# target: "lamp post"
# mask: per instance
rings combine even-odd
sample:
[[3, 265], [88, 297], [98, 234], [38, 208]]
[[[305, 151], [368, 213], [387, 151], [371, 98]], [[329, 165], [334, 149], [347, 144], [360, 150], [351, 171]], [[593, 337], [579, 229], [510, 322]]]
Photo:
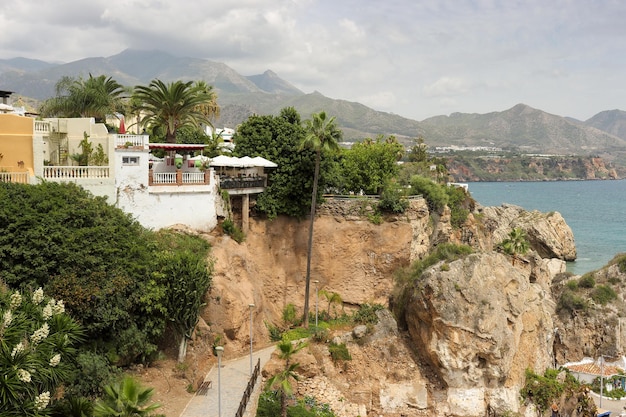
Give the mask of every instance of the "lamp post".
[[316, 329], [318, 326], [318, 301], [319, 297], [318, 288], [319, 280], [314, 280], [313, 282], [315, 285], [316, 298], [315, 309], [315, 323]]
[[603, 388], [604, 386], [603, 378], [604, 368], [603, 370], [604, 360], [603, 355], [601, 355], [600, 358], [600, 394], [599, 405], [601, 409], [602, 407]]
[[218, 417], [221, 417], [221, 359], [223, 352], [224, 348], [221, 346], [216, 346], [215, 349], [218, 359]]
[[250, 313], [250, 376], [252, 376], [253, 372], [253, 309], [255, 308], [255, 304], [251, 303], [250, 305], [249, 303]]

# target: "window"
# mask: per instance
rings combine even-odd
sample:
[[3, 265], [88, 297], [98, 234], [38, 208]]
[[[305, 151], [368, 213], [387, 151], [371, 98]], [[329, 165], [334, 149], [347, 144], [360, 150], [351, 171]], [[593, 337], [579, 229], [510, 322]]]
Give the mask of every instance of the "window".
[[139, 157], [137, 156], [123, 156], [122, 159], [122, 165], [139, 165]]

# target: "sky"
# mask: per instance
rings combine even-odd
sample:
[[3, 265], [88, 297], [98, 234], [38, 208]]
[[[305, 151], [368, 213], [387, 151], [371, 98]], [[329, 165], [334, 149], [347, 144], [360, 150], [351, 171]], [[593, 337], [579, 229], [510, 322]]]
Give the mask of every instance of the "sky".
[[552, 114], [586, 120], [603, 110], [626, 109], [626, 0], [205, 0], [13, 0], [0, 2], [0, 59], [22, 57], [54, 62], [68, 62], [89, 57], [109, 57], [126, 49], [161, 50], [179, 56], [198, 58], [224, 63], [242, 75], [260, 74], [269, 69], [305, 93], [317, 91], [330, 98], [359, 102], [371, 108], [420, 121], [429, 117], [454, 113], [485, 113], [507, 110], [520, 102]]

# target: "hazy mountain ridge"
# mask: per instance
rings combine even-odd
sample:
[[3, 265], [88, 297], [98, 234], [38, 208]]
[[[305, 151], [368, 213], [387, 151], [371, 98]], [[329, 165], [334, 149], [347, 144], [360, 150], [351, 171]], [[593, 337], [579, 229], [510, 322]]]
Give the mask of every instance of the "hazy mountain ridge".
[[124, 85], [148, 84], [152, 79], [171, 80], [203, 80], [215, 87], [223, 113], [217, 125], [234, 127], [252, 114], [277, 114], [285, 106], [293, 106], [307, 119], [311, 113], [323, 110], [335, 117], [342, 128], [346, 140], [359, 140], [366, 137], [394, 134], [405, 144], [410, 145], [413, 139], [422, 136], [429, 146], [491, 146], [533, 153], [582, 154], [615, 155], [626, 151], [626, 112], [619, 110], [604, 111], [584, 122], [570, 118], [547, 113], [524, 104], [519, 104], [510, 109], [483, 114], [467, 113], [454, 113], [448, 116], [435, 116], [420, 122], [389, 113], [377, 111], [359, 103], [326, 97], [318, 92], [306, 94], [270, 70], [258, 75], [243, 76], [225, 64], [203, 59], [176, 56], [159, 50], [146, 51], [128, 49], [110, 57], [94, 57], [63, 64], [51, 64], [22, 58], [0, 59], [0, 89], [12, 91], [16, 94], [41, 100], [53, 96], [56, 82], [63, 76], [109, 75]]

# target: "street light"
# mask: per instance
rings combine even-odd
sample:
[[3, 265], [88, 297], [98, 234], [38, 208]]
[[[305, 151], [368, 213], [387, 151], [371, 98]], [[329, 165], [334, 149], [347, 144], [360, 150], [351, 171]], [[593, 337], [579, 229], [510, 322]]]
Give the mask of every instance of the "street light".
[[221, 359], [223, 352], [224, 348], [221, 346], [216, 346], [215, 349], [218, 359], [218, 417], [221, 417]]
[[253, 309], [255, 308], [255, 304], [251, 303], [250, 305], [249, 303], [250, 313], [250, 376], [252, 376], [253, 372]]
[[313, 282], [315, 285], [316, 298], [315, 311], [315, 323], [316, 329], [318, 326], [318, 301], [319, 297], [318, 288], [319, 280], [314, 280]]

